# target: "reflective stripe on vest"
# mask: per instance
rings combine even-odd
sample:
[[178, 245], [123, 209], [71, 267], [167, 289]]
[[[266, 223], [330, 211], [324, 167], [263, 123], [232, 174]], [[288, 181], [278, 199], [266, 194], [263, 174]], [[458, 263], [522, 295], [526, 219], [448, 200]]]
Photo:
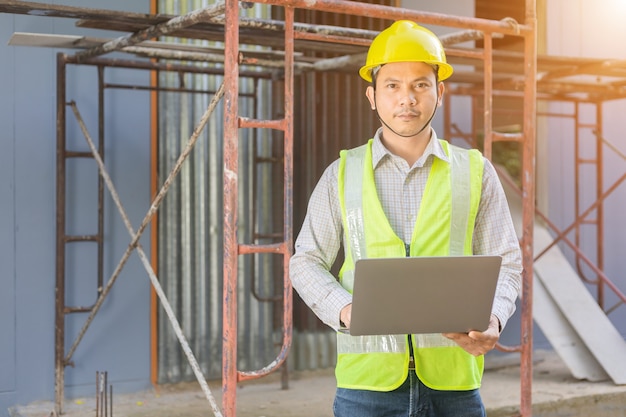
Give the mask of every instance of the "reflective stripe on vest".
[[[482, 156], [476, 151], [470, 151], [455, 147], [440, 141], [450, 160], [450, 164], [435, 157], [424, 193], [423, 201], [418, 214], [411, 244], [411, 256], [437, 256], [471, 254], [472, 233], [482, 186]], [[354, 261], [366, 257], [378, 257], [405, 256], [404, 242], [393, 232], [378, 200], [374, 179], [370, 140], [368, 144], [341, 153], [338, 187], [346, 236], [345, 261], [340, 274], [341, 284], [352, 292]], [[408, 367], [407, 335], [367, 336], [350, 336], [338, 332], [338, 346], [337, 380], [339, 387], [385, 391], [395, 389], [404, 381]], [[413, 335], [417, 372], [424, 384], [437, 389], [472, 389], [479, 386], [482, 373], [482, 357], [476, 359], [462, 350], [453, 342], [439, 334]], [[429, 361], [436, 361], [436, 367], [429, 366]], [[443, 366], [442, 361], [453, 361]]]
[[459, 256], [466, 253], [464, 247], [466, 240], [468, 220], [470, 209], [470, 166], [469, 153], [455, 146], [450, 146], [448, 154], [450, 161], [452, 187], [451, 202], [450, 247], [449, 256]]

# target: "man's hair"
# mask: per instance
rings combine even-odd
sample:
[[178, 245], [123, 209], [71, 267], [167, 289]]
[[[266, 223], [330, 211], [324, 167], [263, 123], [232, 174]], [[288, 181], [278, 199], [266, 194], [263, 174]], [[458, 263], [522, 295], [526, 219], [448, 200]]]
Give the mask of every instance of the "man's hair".
[[377, 74], [382, 66], [382, 65], [379, 65], [371, 69], [371, 74], [372, 82], [371, 80], [372, 85], [375, 89], [376, 85]]

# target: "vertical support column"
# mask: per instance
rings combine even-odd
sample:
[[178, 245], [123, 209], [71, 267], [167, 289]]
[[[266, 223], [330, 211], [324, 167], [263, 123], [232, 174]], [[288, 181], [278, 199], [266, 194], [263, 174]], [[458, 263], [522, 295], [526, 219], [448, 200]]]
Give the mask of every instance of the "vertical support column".
[[283, 233], [285, 243], [283, 253], [283, 344], [286, 348], [284, 359], [283, 388], [286, 389], [287, 382], [286, 375], [287, 364], [286, 360], [287, 352], [292, 343], [293, 321], [293, 294], [291, 282], [289, 275], [289, 264], [293, 249], [293, 157], [294, 147], [293, 143], [294, 131], [294, 31], [294, 18], [295, 12], [292, 7], [285, 7], [285, 50], [284, 115], [284, 191], [283, 196], [284, 200]]
[[56, 167], [56, 250], [55, 287], [55, 407], [56, 415], [61, 415], [63, 411], [64, 392], [65, 346], [64, 342], [65, 334], [65, 213], [66, 185], [66, 123], [65, 108], [66, 94], [66, 63], [64, 54], [58, 52], [57, 57], [57, 120], [56, 124], [57, 132]]
[[225, 37], [224, 82], [225, 87], [224, 102], [224, 167], [223, 177], [224, 199], [224, 214], [223, 237], [224, 241], [223, 268], [223, 332], [222, 385], [223, 395], [222, 400], [224, 417], [236, 417], [237, 351], [237, 275], [238, 253], [237, 231], [238, 189], [238, 88], [239, 68], [238, 57], [239, 35], [238, 12], [239, 2], [235, 0], [227, 0], [225, 12]]
[[521, 394], [520, 409], [522, 417], [530, 417], [532, 413], [532, 370], [533, 324], [532, 305], [533, 293], [533, 229], [535, 206], [535, 165], [536, 133], [536, 86], [537, 54], [536, 35], [537, 31], [536, 0], [526, 0], [525, 8], [526, 12], [525, 24], [531, 28], [531, 32], [524, 35], [524, 63], [525, 85], [524, 89], [523, 128], [524, 139], [523, 144], [522, 177], [522, 198], [523, 218], [522, 222], [523, 232], [522, 246], [523, 274], [521, 308], [522, 312], [521, 333], [521, 367], [520, 371], [521, 385]]
[[[104, 207], [104, 181], [102, 175], [98, 175], [98, 194], [97, 235], [96, 239], [97, 247], [97, 298], [101, 296], [104, 285]], [[103, 66], [98, 66], [98, 151], [103, 162], [105, 159], [105, 94], [105, 87], [104, 74], [105, 70]]]
[[492, 154], [493, 124], [493, 52], [492, 37], [491, 33], [484, 33], [483, 46], [484, 44], [484, 84], [483, 127], [484, 131], [483, 144], [483, 152], [486, 158], [491, 159]]
[[[601, 198], [604, 192], [603, 159], [603, 126], [602, 109], [603, 103], [599, 101], [595, 102], [596, 110], [596, 130], [595, 134], [596, 140], [596, 198], [598, 205], [596, 212], [596, 244], [597, 248], [596, 259], [597, 265], [600, 270], [604, 271], [604, 200]], [[604, 310], [605, 306], [604, 293], [604, 282], [600, 277], [596, 275], [597, 283], [598, 281], [597, 297], [600, 307]]]
[[581, 109], [581, 102], [577, 100], [574, 104], [574, 122], [575, 126], [574, 139], [574, 215], [574, 224], [575, 244], [579, 249], [581, 246], [581, 228], [580, 219], [582, 219], [581, 215], [581, 169], [584, 164], [581, 155], [581, 130], [582, 128], [580, 119]]
[[[578, 249], [584, 247], [583, 226], [595, 226], [596, 238], [596, 265], [602, 271], [604, 267], [603, 256], [603, 243], [604, 239], [603, 228], [603, 166], [602, 162], [603, 156], [603, 146], [601, 102], [575, 101], [574, 120], [575, 125], [574, 140], [574, 218], [575, 244]], [[582, 179], [584, 175], [583, 168], [588, 165], [594, 165], [596, 170], [596, 198], [595, 209], [596, 215], [595, 219], [590, 219], [591, 213], [589, 208], [583, 210], [582, 206], [587, 203], [582, 199]], [[593, 277], [587, 277], [584, 271], [582, 256], [576, 253], [576, 264], [578, 273], [582, 280], [596, 285], [596, 299], [600, 307], [604, 309], [604, 281], [597, 275]], [[584, 123], [580, 122], [581, 108], [585, 104], [595, 105], [595, 123]], [[595, 139], [595, 157], [585, 155], [586, 136], [580, 134], [585, 129], [591, 129]]]

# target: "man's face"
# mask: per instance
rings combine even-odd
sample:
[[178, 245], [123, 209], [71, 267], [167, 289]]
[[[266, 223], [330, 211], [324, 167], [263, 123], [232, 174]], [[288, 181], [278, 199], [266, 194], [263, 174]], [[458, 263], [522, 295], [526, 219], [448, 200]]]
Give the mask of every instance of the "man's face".
[[433, 67], [421, 62], [401, 62], [385, 64], [381, 67], [376, 77], [376, 89], [369, 85], [366, 94], [373, 109], [377, 110], [379, 116], [382, 120], [393, 132], [402, 136], [413, 136], [425, 130], [429, 136], [431, 132], [423, 127], [428, 124], [434, 112], [436, 107], [440, 105], [444, 89], [443, 84], [437, 82]]

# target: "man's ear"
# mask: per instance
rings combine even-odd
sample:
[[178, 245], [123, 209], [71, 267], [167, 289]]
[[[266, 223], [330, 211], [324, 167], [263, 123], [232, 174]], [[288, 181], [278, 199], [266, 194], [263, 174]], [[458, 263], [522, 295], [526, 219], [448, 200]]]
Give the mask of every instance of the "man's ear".
[[445, 86], [443, 82], [439, 82], [438, 85], [438, 98], [437, 107], [439, 107], [442, 105], [444, 92], [445, 90]]
[[371, 85], [367, 87], [366, 91], [366, 95], [370, 103], [372, 110], [376, 110], [375, 97], [375, 91], [373, 87]]

